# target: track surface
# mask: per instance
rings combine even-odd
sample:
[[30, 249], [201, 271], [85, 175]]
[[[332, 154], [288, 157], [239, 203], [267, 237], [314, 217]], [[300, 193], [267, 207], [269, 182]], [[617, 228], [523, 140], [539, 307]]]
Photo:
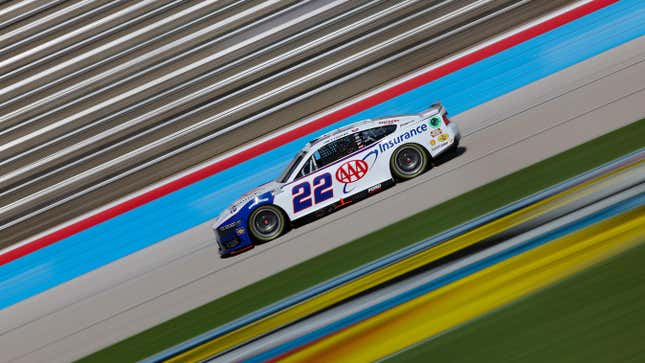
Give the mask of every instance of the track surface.
[[[519, 246], [528, 244], [537, 238], [607, 207], [618, 204], [627, 199], [645, 191], [645, 185], [641, 184], [627, 191], [618, 193], [623, 187], [616, 188], [610, 192], [605, 189], [605, 193], [592, 194], [585, 197], [585, 201], [574, 206], [565, 205], [549, 212], [541, 222], [532, 222], [531, 226], [522, 227], [523, 231], [501, 243], [464, 257], [454, 259], [438, 267], [415, 275], [342, 303], [311, 317], [302, 320], [231, 351], [217, 356], [210, 362], [238, 362], [255, 356], [255, 361], [259, 361], [259, 354], [268, 350], [272, 349], [274, 353], [261, 355], [263, 359], [285, 353], [296, 347], [303, 347], [320, 335], [312, 335], [296, 344], [293, 340], [320, 329], [331, 335], [342, 329], [343, 324], [330, 326], [334, 323], [345, 319], [357, 313], [364, 312], [363, 318], [369, 316], [373, 317], [380, 309], [367, 314], [367, 310], [404, 293], [446, 276], [455, 271], [489, 257]], [[642, 181], [643, 171], [632, 173], [633, 180], [628, 184], [637, 184]], [[283, 345], [280, 350], [273, 350], [279, 345]], [[292, 341], [289, 347], [282, 344]], [[550, 220], [544, 224], [544, 219]], [[353, 324], [357, 322], [352, 319]], [[605, 199], [608, 195], [612, 196]]]
[[455, 119], [464, 133], [463, 145], [467, 148], [464, 154], [430, 171], [418, 179], [397, 186], [369, 199], [290, 233], [280, 239], [232, 259], [220, 260], [212, 240], [212, 233], [207, 223], [1, 311], [0, 349], [3, 360], [24, 362], [67, 361], [82, 356], [295, 264], [519, 169], [641, 118], [645, 113], [645, 37], [633, 41], [464, 113]]
[[[313, 116], [300, 121], [296, 127], [286, 129], [286, 133], [269, 135], [250, 145], [249, 149], [233, 151], [226, 156], [198, 166], [170, 183], [163, 181], [136, 198], [117, 203], [105, 211], [53, 232], [43, 231], [43, 237], [0, 252], [0, 308], [4, 308], [212, 219], [227, 205], [250, 188], [276, 177], [295, 152], [314, 136], [364, 118], [417, 112], [439, 98], [453, 114], [458, 114], [645, 34], [645, 5], [638, 0], [627, 0], [587, 13], [614, 0], [583, 0], [586, 5], [574, 4], [575, 10], [551, 13], [466, 51], [420, 69], [402, 81], [393, 81], [362, 97], [337, 106], [330, 114]], [[584, 14], [588, 15], [559, 27], [553, 27]], [[281, 146], [275, 147], [294, 138], [298, 138]]]

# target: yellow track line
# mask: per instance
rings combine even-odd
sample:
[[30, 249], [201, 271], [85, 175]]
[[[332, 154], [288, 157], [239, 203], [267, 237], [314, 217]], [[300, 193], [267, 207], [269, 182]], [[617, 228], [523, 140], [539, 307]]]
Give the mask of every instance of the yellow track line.
[[384, 357], [502, 306], [544, 287], [600, 261], [632, 247], [645, 239], [645, 206], [575, 232], [497, 264], [347, 328], [334, 335], [322, 339], [284, 358], [279, 362], [368, 362]]
[[645, 163], [645, 159], [625, 166], [569, 189], [454, 238], [434, 247], [343, 285], [294, 306], [288, 309], [267, 317], [228, 333], [185, 352], [170, 359], [166, 362], [198, 362], [225, 351], [245, 342], [310, 315], [366, 290], [402, 275], [501, 232], [556, 209], [566, 204], [589, 195], [603, 188], [619, 179], [621, 174], [625, 174]]

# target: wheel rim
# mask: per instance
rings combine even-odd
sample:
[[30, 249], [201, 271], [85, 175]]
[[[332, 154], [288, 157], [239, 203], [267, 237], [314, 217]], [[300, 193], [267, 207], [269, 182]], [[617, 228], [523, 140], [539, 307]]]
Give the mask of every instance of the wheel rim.
[[270, 237], [274, 235], [278, 230], [280, 223], [280, 218], [274, 211], [270, 210], [261, 210], [255, 215], [253, 223], [255, 231], [262, 237]]
[[419, 172], [423, 164], [423, 157], [417, 149], [411, 147], [407, 147], [400, 150], [397, 154], [395, 159], [396, 165], [400, 172], [404, 174], [409, 175]]

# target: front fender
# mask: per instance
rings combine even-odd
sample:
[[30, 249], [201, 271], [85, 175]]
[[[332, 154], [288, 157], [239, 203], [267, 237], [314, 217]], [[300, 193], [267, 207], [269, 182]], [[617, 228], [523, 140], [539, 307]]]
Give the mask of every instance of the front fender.
[[[253, 248], [254, 244], [253, 240], [249, 232], [248, 227], [249, 217], [254, 210], [263, 205], [272, 204], [274, 200], [272, 191], [260, 195], [250, 200], [242, 206], [238, 208], [236, 212], [217, 226], [216, 231], [218, 235], [218, 242], [221, 256], [225, 257], [234, 255]], [[226, 226], [232, 226], [223, 233], [217, 231]]]

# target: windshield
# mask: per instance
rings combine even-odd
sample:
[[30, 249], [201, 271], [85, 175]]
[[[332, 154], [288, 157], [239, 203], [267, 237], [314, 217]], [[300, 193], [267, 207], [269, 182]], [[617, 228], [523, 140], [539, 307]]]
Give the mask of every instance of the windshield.
[[305, 155], [305, 152], [301, 150], [295, 156], [284, 170], [282, 174], [278, 177], [277, 181], [283, 183], [285, 183], [288, 179], [293, 173], [295, 168], [297, 167]]

